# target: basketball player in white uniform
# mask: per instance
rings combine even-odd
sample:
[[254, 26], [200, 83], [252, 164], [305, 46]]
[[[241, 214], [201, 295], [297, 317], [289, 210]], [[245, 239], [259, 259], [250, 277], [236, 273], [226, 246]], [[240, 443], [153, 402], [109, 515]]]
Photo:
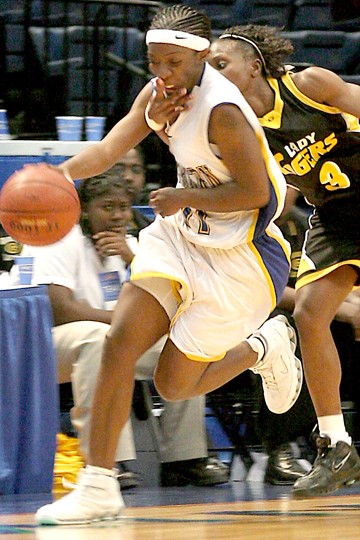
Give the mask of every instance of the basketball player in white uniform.
[[189, 7], [178, 5], [167, 7], [155, 16], [147, 36], [149, 66], [156, 79], [141, 91], [130, 111], [101, 142], [89, 147], [60, 166], [72, 179], [92, 176], [109, 168], [153, 129], [169, 144], [178, 164], [178, 187], [158, 189], [151, 194], [150, 201], [157, 215], [155, 221], [141, 233], [138, 252], [132, 263], [130, 281], [123, 285], [103, 351], [103, 357], [93, 404], [89, 462], [72, 493], [50, 505], [40, 508], [36, 515], [36, 523], [60, 525], [118, 518], [124, 505], [112, 467], [119, 434], [129, 416], [134, 382], [134, 367], [138, 358], [164, 334], [169, 336], [158, 362], [154, 379], [160, 393], [166, 400], [178, 400], [204, 394], [222, 385], [248, 368], [261, 375], [267, 404], [272, 411], [279, 413], [289, 410], [299, 394], [302, 380], [301, 364], [294, 356], [294, 332], [285, 319], [272, 319], [256, 330], [265, 321], [280, 297], [287, 282], [289, 269], [289, 247], [273, 222], [282, 210], [285, 193], [285, 181], [274, 162], [256, 118], [234, 86], [205, 63], [210, 44], [210, 23], [205, 15]]

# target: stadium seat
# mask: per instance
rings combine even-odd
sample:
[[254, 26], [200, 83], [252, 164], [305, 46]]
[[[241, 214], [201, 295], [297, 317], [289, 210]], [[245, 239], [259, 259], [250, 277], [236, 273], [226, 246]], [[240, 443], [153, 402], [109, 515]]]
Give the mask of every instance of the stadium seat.
[[329, 30], [333, 29], [333, 22], [330, 10], [329, 0], [295, 0], [294, 7], [295, 5], [294, 16], [291, 27], [291, 30]]
[[[120, 97], [126, 102], [140, 90], [144, 80], [135, 77], [127, 78], [128, 90], [123, 96], [119, 96], [119, 91], [125, 86], [120, 84], [119, 77], [128, 69], [132, 67], [133, 71], [141, 73], [145, 56], [145, 46], [144, 33], [135, 28], [97, 27], [72, 26], [65, 28], [52, 28], [30, 27], [29, 32], [39, 59], [47, 77], [63, 77], [64, 93], [66, 97], [66, 114], [106, 114]], [[100, 104], [95, 107], [97, 100]]]
[[97, 61], [101, 63], [105, 53], [110, 51], [127, 60], [144, 60], [145, 52], [145, 44], [144, 33], [136, 28], [99, 27], [71, 26], [64, 28], [48, 28], [31, 26], [29, 30], [35, 49], [41, 62], [65, 60], [68, 58], [85, 58], [91, 63], [92, 58], [97, 57]]
[[[43, 27], [34, 27], [29, 27], [29, 34], [33, 43], [34, 49], [41, 64], [48, 76], [55, 76], [61, 74], [64, 69], [65, 60], [64, 57], [64, 42], [65, 28], [52, 28], [46, 29]], [[83, 62], [83, 57], [79, 56], [78, 58], [72, 57], [72, 61], [76, 60], [81, 63]]]
[[217, 29], [221, 28], [222, 29], [234, 24], [234, 4], [237, 3], [233, 0], [225, 0], [221, 1], [211, 0], [183, 0], [182, 4], [188, 5], [205, 13], [209, 18], [211, 20], [212, 28]]
[[287, 29], [291, 23], [293, 11], [293, 0], [253, 0], [251, 13], [248, 20], [246, 22], [257, 24], [265, 24], [282, 28]]
[[4, 54], [4, 61], [5, 71], [8, 73], [21, 72], [24, 68], [25, 46], [25, 31], [21, 25], [9, 23], [4, 23], [2, 27]]
[[342, 30], [350, 32], [356, 31], [360, 31], [360, 4], [359, 0], [346, 0], [346, 2], [343, 0], [329, 0], [330, 6], [330, 12], [332, 17], [334, 29]]
[[360, 50], [360, 32], [350, 34], [340, 31], [307, 31], [297, 31], [283, 32], [284, 36], [290, 39], [294, 46], [294, 52], [290, 58], [290, 62], [311, 64], [329, 69], [339, 74], [352, 74], [359, 60]]
[[355, 84], [360, 85], [360, 74], [350, 75], [344, 75], [340, 74], [340, 77], [347, 82]]

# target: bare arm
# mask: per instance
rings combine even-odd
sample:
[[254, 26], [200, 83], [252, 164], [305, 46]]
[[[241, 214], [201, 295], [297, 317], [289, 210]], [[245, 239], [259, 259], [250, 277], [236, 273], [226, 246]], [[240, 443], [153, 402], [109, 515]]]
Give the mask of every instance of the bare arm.
[[300, 91], [313, 100], [317, 102], [335, 107], [344, 112], [349, 113], [359, 118], [360, 116], [360, 86], [355, 84], [347, 83], [334, 73], [323, 68], [317, 67], [310, 67], [300, 72], [293, 74], [293, 80]]
[[48, 287], [48, 291], [53, 313], [54, 321], [55, 326], [72, 322], [87, 320], [102, 322], [110, 324], [111, 323], [112, 311], [92, 308], [85, 300], [81, 301], [76, 299], [71, 289], [60, 285], [50, 284]]
[[183, 189], [163, 188], [152, 193], [150, 199], [151, 203], [163, 215], [169, 215], [174, 213], [182, 207], [188, 206], [206, 211], [228, 212], [242, 210], [249, 210], [263, 207], [268, 203], [270, 195], [269, 181], [259, 143], [253, 130], [238, 107], [230, 104], [225, 104], [217, 107], [213, 110], [210, 121], [209, 136], [210, 141], [218, 146], [223, 160], [230, 172], [233, 181], [210, 189], [187, 188]]
[[142, 141], [151, 131], [145, 121], [144, 112], [151, 93], [151, 87], [150, 83], [144, 87], [135, 100], [128, 114], [119, 121], [104, 138], [103, 140], [88, 147], [69, 159], [62, 163], [59, 167], [70, 175], [72, 179], [81, 179], [100, 174], [110, 168], [124, 155], [131, 149]]

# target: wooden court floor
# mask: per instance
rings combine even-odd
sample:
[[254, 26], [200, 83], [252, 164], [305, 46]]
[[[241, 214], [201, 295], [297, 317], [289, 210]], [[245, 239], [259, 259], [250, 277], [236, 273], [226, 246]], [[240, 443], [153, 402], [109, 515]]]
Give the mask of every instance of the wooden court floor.
[[[162, 495], [153, 490], [138, 491], [138, 496], [124, 496], [127, 506], [120, 521], [87, 526], [35, 527], [32, 510], [41, 505], [36, 501], [27, 500], [27, 504], [16, 502], [12, 505], [7, 502], [0, 515], [0, 538], [32, 540], [210, 540], [260, 539], [273, 540], [360, 540], [360, 489], [358, 485], [332, 496], [300, 501], [292, 499], [288, 488], [276, 489], [267, 488], [266, 493], [254, 491], [252, 500], [234, 500], [241, 498], [251, 498], [248, 493], [230, 488], [226, 490], [195, 488], [189, 490], [182, 488], [175, 491], [168, 488], [162, 491]], [[0, 505], [5, 502], [0, 496]], [[200, 500], [204, 502], [188, 502]]]

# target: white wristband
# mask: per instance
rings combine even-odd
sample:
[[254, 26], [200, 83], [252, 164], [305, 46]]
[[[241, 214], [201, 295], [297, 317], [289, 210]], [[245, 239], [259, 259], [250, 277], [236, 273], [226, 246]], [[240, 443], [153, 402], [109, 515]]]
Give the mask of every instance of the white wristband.
[[149, 113], [150, 105], [150, 101], [149, 101], [146, 107], [145, 112], [145, 119], [147, 124], [149, 128], [156, 132], [161, 131], [165, 128], [166, 124], [165, 123], [161, 124], [160, 124], [149, 118], [148, 111]]

